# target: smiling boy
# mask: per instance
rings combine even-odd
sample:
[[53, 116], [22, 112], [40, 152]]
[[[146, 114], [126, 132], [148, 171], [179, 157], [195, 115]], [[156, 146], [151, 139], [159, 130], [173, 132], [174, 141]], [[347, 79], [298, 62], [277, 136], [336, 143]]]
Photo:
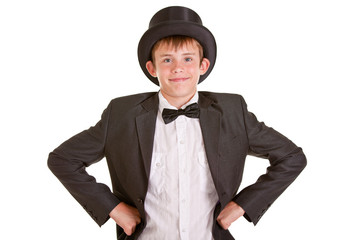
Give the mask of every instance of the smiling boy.
[[[139, 42], [138, 55], [140, 65], [145, 74], [151, 81], [160, 86], [160, 91], [155, 93], [145, 93], [113, 99], [104, 112], [100, 121], [93, 127], [76, 135], [61, 145], [50, 154], [48, 162], [49, 167], [69, 191], [99, 225], [103, 224], [111, 217], [117, 224], [118, 239], [233, 239], [228, 229], [233, 222], [242, 216], [256, 224], [271, 205], [302, 171], [306, 164], [306, 159], [301, 149], [285, 137], [256, 119], [254, 115], [248, 111], [244, 100], [240, 95], [203, 92], [197, 92], [197, 85], [207, 77], [214, 66], [216, 58], [216, 45], [214, 37], [208, 29], [203, 26], [200, 18], [193, 10], [182, 7], [171, 7], [160, 10], [151, 20], [149, 27]], [[267, 173], [263, 175], [253, 184], [238, 193], [247, 154], [269, 159], [270, 164]], [[84, 168], [106, 157], [113, 186], [113, 191], [87, 174]]]

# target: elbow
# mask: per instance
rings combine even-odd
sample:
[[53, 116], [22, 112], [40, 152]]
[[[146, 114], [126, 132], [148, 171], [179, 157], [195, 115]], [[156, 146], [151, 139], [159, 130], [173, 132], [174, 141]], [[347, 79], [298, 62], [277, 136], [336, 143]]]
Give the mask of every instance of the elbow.
[[293, 162], [294, 169], [296, 169], [296, 172], [299, 174], [304, 170], [307, 165], [307, 159], [305, 155], [301, 149], [300, 150], [294, 157]]
[[303, 154], [302, 153], [300, 157], [299, 155], [298, 166], [299, 164], [299, 173], [303, 171], [307, 165], [307, 160], [305, 155]]
[[300, 166], [302, 170], [307, 166], [307, 159], [302, 149], [300, 147], [300, 150], [298, 154], [298, 162], [300, 163], [298, 163]]
[[290, 154], [285, 158], [283, 160], [285, 170], [292, 174], [295, 177], [297, 177], [304, 169], [307, 165], [307, 159], [301, 148], [297, 148]]
[[53, 172], [54, 172], [56, 167], [55, 167], [56, 165], [56, 161], [52, 153], [50, 153], [47, 161], [47, 165], [49, 169]]
[[47, 165], [50, 170], [53, 174], [57, 176], [59, 173], [64, 171], [64, 167], [65, 167], [63, 162], [61, 158], [60, 158], [53, 152], [52, 151], [49, 155], [47, 162]]

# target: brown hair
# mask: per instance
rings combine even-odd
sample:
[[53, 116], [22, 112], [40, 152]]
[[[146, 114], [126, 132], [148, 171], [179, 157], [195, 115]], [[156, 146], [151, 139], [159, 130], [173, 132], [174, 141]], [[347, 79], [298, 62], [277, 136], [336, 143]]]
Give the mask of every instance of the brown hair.
[[155, 51], [163, 44], [165, 44], [172, 47], [176, 50], [180, 47], [185, 46], [183, 45], [195, 44], [198, 48], [199, 49], [200, 63], [201, 64], [203, 57], [203, 48], [199, 42], [195, 39], [187, 36], [177, 35], [173, 35], [175, 36], [171, 36], [163, 38], [156, 42], [152, 49], [151, 54], [151, 60], [154, 64], [155, 58]]

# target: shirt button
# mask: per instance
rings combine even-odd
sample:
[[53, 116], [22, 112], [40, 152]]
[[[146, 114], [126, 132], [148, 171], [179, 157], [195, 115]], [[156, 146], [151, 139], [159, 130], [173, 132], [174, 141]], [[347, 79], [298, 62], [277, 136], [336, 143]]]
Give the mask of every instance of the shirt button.
[[180, 144], [184, 144], [186, 142], [184, 140], [180, 140]]
[[157, 162], [156, 165], [156, 167], [160, 167], [161, 165], [161, 163]]

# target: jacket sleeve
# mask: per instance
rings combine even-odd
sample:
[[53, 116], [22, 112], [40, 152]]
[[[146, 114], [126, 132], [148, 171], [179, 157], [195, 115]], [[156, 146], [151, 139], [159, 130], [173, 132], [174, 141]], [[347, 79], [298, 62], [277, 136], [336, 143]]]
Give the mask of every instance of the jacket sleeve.
[[247, 154], [268, 159], [270, 163], [266, 173], [258, 178], [255, 183], [245, 188], [232, 199], [246, 211], [244, 217], [255, 225], [271, 205], [295, 179], [301, 172], [306, 167], [307, 161], [302, 149], [298, 147], [288, 139], [273, 129], [268, 127], [262, 122], [258, 121], [254, 114], [248, 112], [246, 103], [242, 97], [241, 98], [243, 115], [249, 147]]
[[85, 168], [99, 161], [103, 158], [108, 127], [108, 121], [111, 110], [111, 104], [103, 113], [100, 121], [94, 126], [70, 138], [49, 154], [48, 163], [49, 168], [71, 194], [83, 207], [99, 226], [105, 223], [109, 218], [109, 213], [120, 201], [105, 184], [97, 183], [95, 178], [87, 173]]

